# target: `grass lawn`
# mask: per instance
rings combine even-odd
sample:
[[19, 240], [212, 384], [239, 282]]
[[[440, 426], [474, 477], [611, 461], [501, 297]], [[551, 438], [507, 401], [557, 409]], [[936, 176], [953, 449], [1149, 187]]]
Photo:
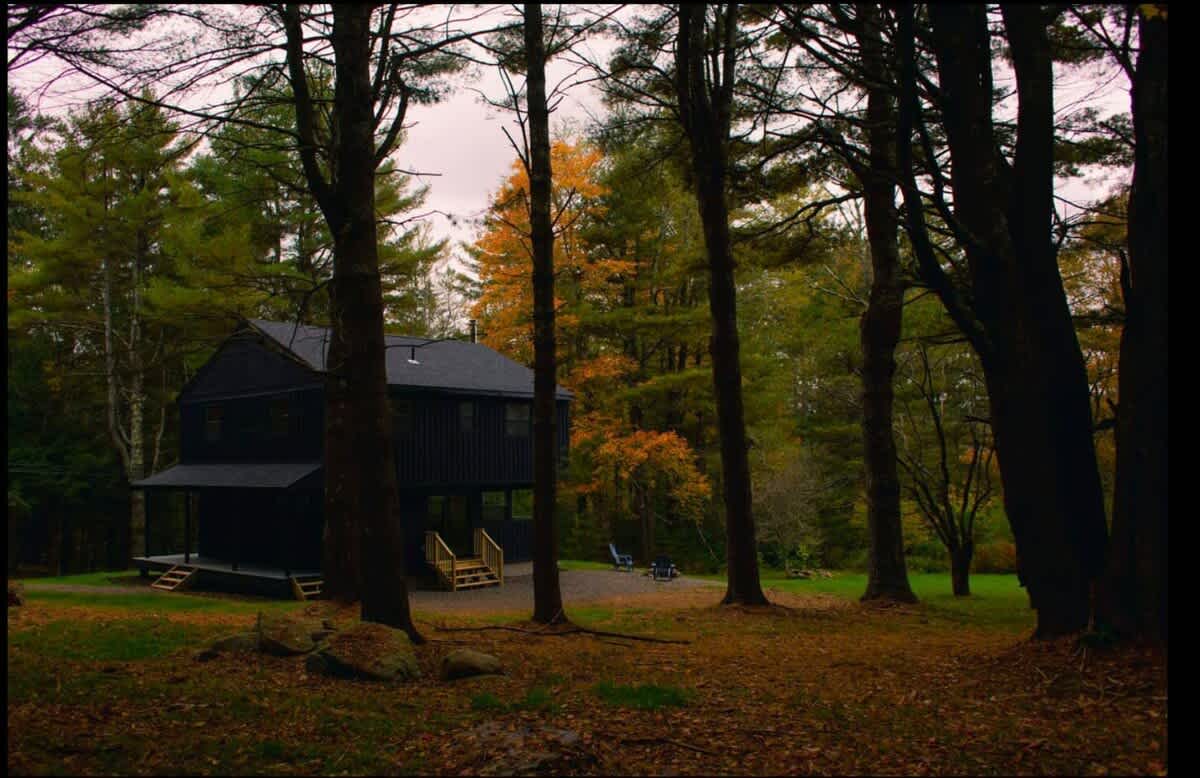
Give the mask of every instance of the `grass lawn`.
[[[97, 574], [25, 581], [28, 603], [8, 610], [8, 772], [15, 774], [462, 774], [499, 766], [521, 772], [535, 753], [557, 759], [542, 772], [663, 774], [894, 773], [1165, 773], [1167, 768], [1165, 659], [1138, 649], [1084, 653], [1072, 642], [1031, 643], [1032, 615], [1012, 576], [975, 576], [972, 598], [953, 599], [946, 575], [912, 575], [921, 604], [893, 609], [858, 604], [866, 579], [853, 573], [814, 581], [764, 577], [774, 607], [754, 609], [716, 607], [719, 589], [662, 587], [651, 594], [567, 605], [573, 622], [603, 630], [686, 640], [681, 646], [594, 635], [517, 632], [537, 628], [492, 614], [417, 610], [418, 625], [430, 642], [416, 648], [424, 678], [401, 686], [341, 681], [306, 674], [303, 659], [231, 654], [200, 664], [191, 655], [213, 638], [250, 627], [258, 609], [318, 609], [345, 626], [355, 613], [330, 606], [137, 591]], [[464, 646], [498, 655], [508, 674], [442, 683], [435, 672], [441, 655]], [[453, 633], [441, 627], [506, 627]], [[571, 735], [570, 746], [552, 739], [564, 731]]]

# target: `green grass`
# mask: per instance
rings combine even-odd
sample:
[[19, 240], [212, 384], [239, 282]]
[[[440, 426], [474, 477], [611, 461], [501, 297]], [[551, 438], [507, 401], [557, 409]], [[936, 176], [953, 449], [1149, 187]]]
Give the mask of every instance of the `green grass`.
[[150, 590], [136, 593], [75, 592], [27, 587], [24, 595], [31, 601], [40, 601], [65, 606], [99, 607], [141, 612], [201, 612], [243, 614], [253, 614], [259, 611], [284, 612], [301, 608], [304, 604], [298, 601], [258, 599], [252, 601], [190, 595], [179, 593], [166, 594]]
[[560, 570], [614, 570], [613, 566], [611, 562], [607, 563], [581, 560], [559, 560], [558, 565]]
[[511, 702], [506, 702], [491, 692], [485, 692], [472, 696], [470, 706], [472, 710], [479, 711], [512, 712], [517, 711], [542, 711], [550, 713], [558, 712], [562, 708], [554, 700], [551, 694], [545, 687], [535, 686], [528, 690], [524, 698]]
[[[77, 585], [110, 586], [124, 585], [120, 582], [128, 582], [138, 578], [140, 574], [137, 570], [130, 570], [118, 570], [102, 571], [53, 577], [42, 577], [20, 578], [16, 579], [28, 588], [49, 584], [56, 585]], [[120, 579], [116, 582], [112, 579]]]
[[688, 705], [694, 695], [690, 691], [674, 686], [661, 686], [653, 684], [619, 685], [604, 680], [593, 687], [593, 692], [609, 705], [646, 710], [655, 710], [666, 707], [683, 707]]
[[9, 636], [9, 646], [19, 651], [24, 648], [36, 651], [42, 657], [79, 661], [133, 661], [165, 656], [187, 647], [195, 647], [205, 636], [221, 630], [181, 624], [162, 618], [147, 617], [136, 619], [124, 619], [117, 621], [87, 621], [57, 620], [31, 629], [12, 632]]
[[[1032, 626], [1034, 619], [1025, 590], [1020, 587], [1015, 574], [979, 574], [971, 576], [970, 583], [972, 594], [965, 598], [953, 597], [949, 573], [915, 573], [909, 575], [909, 581], [915, 594], [931, 616], [976, 626], [1021, 629]], [[780, 572], [764, 571], [763, 586], [789, 592], [802, 593], [815, 592], [829, 594], [850, 600], [858, 600], [866, 589], [867, 575], [862, 573], [835, 573], [833, 578], [787, 579]]]

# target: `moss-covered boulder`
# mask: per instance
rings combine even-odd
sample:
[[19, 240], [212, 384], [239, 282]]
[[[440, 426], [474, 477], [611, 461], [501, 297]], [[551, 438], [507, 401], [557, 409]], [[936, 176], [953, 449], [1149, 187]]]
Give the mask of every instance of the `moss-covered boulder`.
[[461, 649], [450, 652], [442, 658], [439, 668], [439, 675], [442, 680], [446, 681], [487, 674], [503, 674], [503, 669], [499, 659], [492, 655], [468, 649]]
[[313, 636], [322, 632], [320, 623], [279, 616], [267, 616], [260, 613], [257, 628], [259, 636], [259, 647], [262, 652], [277, 656], [292, 656], [310, 653], [316, 647], [316, 641]]
[[259, 636], [257, 631], [249, 631], [225, 636], [216, 640], [206, 648], [197, 653], [194, 658], [198, 661], [208, 661], [217, 657], [222, 654], [237, 653], [250, 653], [259, 651]]
[[404, 632], [379, 624], [364, 622], [346, 630], [336, 632], [329, 636], [328, 641], [306, 659], [306, 668], [309, 672], [341, 678], [381, 681], [403, 681], [419, 678], [420, 672], [411, 642]]

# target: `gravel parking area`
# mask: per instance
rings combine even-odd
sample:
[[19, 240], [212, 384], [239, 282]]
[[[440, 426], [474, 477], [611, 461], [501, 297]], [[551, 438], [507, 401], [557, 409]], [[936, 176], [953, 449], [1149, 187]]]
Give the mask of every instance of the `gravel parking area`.
[[[634, 595], [664, 593], [685, 589], [709, 587], [723, 588], [723, 584], [703, 579], [681, 577], [668, 581], [655, 581], [641, 572], [634, 573], [599, 570], [572, 570], [560, 572], [560, 585], [564, 601], [572, 605], [593, 601]], [[526, 575], [507, 575], [503, 586], [453, 591], [420, 590], [412, 592], [411, 601], [414, 609], [422, 611], [508, 611], [531, 610], [533, 606], [533, 580], [531, 573]]]

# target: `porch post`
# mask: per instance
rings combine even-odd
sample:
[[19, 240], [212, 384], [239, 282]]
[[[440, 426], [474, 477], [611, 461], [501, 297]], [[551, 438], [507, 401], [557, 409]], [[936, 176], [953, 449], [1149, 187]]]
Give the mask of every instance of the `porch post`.
[[184, 558], [185, 564], [190, 564], [191, 517], [191, 492], [184, 490], [183, 495], [185, 506], [185, 527], [184, 550], [185, 548]]
[[[283, 523], [284, 548], [282, 549], [284, 558], [284, 572], [285, 578], [290, 578], [290, 566], [293, 541], [287, 530], [287, 523], [290, 517], [284, 514], [283, 510], [278, 509], [282, 507], [293, 514], [290, 519], [295, 522], [295, 510], [294, 506], [296, 502], [295, 496], [284, 490], [281, 498], [277, 496], [276, 500], [277, 512], [277, 524]], [[282, 500], [283, 506], [278, 505]]]
[[512, 518], [513, 518], [513, 505], [512, 488], [510, 487], [505, 489], [505, 502], [503, 532], [504, 536], [500, 541], [505, 549], [513, 549], [515, 541]]
[[[144, 554], [146, 558], [150, 558], [151, 552], [150, 545], [151, 523], [150, 519], [153, 512], [151, 507], [150, 492], [144, 489], [145, 516], [144, 527]], [[148, 577], [148, 569], [147, 565], [142, 565], [139, 571], [141, 577]]]
[[146, 520], [144, 524], [144, 542], [145, 556], [148, 557], [151, 555], [150, 541], [151, 533], [150, 520], [152, 513], [150, 495], [148, 489], [146, 492]]
[[233, 549], [232, 570], [235, 571], [239, 570], [238, 559], [240, 552], [241, 527], [240, 514], [236, 513], [231, 515], [234, 524], [233, 531]]

